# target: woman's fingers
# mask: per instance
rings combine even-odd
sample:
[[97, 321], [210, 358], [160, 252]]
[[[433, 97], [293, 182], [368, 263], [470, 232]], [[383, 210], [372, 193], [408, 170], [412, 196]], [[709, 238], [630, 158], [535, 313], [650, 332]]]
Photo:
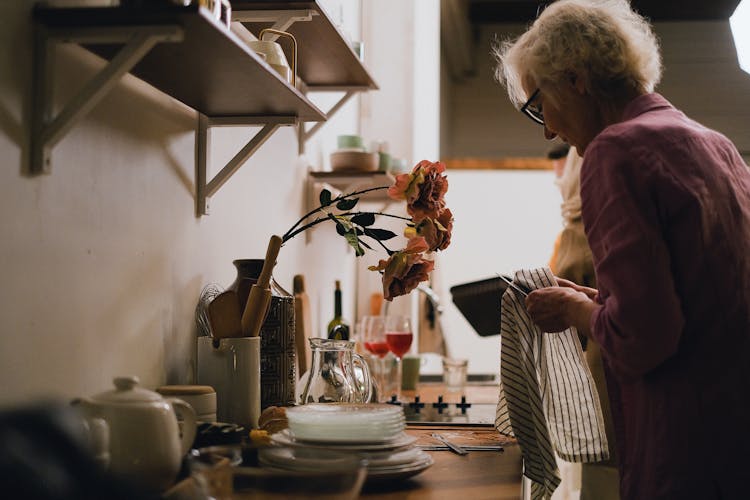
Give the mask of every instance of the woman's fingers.
[[556, 287], [550, 287], [546, 288], [538, 289], [528, 295], [525, 301], [526, 308], [532, 320], [536, 324], [545, 332], [557, 332], [565, 330], [569, 325], [567, 324], [565, 310], [565, 296], [571, 292], [575, 293], [573, 290]]
[[571, 288], [577, 291], [585, 293], [589, 298], [593, 300], [596, 296], [598, 294], [598, 290], [588, 287], [577, 284], [569, 280], [562, 278], [556, 277], [557, 283], [559, 287], [564, 287]]

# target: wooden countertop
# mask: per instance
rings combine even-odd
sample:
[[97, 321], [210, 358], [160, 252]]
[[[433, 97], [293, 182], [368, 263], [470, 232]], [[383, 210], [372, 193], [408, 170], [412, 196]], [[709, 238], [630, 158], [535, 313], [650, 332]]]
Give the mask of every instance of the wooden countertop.
[[[407, 433], [420, 436], [419, 444], [423, 443], [421, 436], [437, 431], [458, 444], [478, 439], [484, 439], [503, 445], [504, 452], [486, 451], [472, 451], [463, 457], [449, 451], [428, 451], [435, 461], [434, 465], [420, 474], [406, 480], [365, 488], [359, 498], [386, 500], [406, 499], [411, 500], [466, 498], [473, 500], [491, 499], [496, 500], [521, 498], [522, 461], [520, 448], [515, 442], [502, 436], [491, 427], [485, 426], [470, 427], [409, 425]], [[410, 401], [418, 394], [422, 401], [435, 401], [438, 395], [443, 395], [446, 401], [455, 402], [460, 400], [460, 394], [445, 393], [443, 383], [420, 383], [416, 391], [403, 391], [401, 399]], [[468, 400], [478, 403], [496, 403], [498, 393], [498, 385], [467, 385], [465, 392]]]
[[[521, 496], [521, 484], [522, 470], [520, 449], [517, 444], [503, 440], [498, 436], [498, 440], [503, 441], [504, 451], [472, 451], [463, 456], [447, 451], [428, 451], [435, 461], [434, 465], [423, 472], [409, 479], [365, 488], [359, 498], [386, 500], [406, 499], [411, 500], [466, 498], [473, 500], [491, 499], [495, 500], [508, 499], [518, 500]], [[464, 427], [448, 427], [440, 428], [432, 426], [428, 429], [413, 426], [406, 429], [408, 434], [416, 434], [437, 431], [461, 445], [460, 436], [478, 432], [488, 432], [492, 430], [487, 427], [474, 428]]]
[[[504, 451], [470, 451], [467, 455], [461, 456], [449, 451], [427, 451], [433, 458], [434, 464], [422, 473], [407, 479], [368, 485], [362, 491], [360, 498], [376, 500], [439, 500], [450, 499], [491, 500], [520, 499], [522, 494], [522, 460], [520, 448], [514, 441], [501, 435], [491, 426], [478, 426], [424, 425], [414, 424], [407, 427], [406, 432], [418, 437], [417, 444], [439, 444], [428, 435], [432, 432], [438, 432], [457, 444], [501, 444]], [[490, 403], [496, 401], [498, 387], [491, 385], [471, 385], [466, 388], [466, 397], [477, 403]], [[442, 383], [422, 383], [415, 391], [403, 393], [402, 399], [410, 401], [418, 394], [424, 400], [433, 400], [444, 393]], [[187, 478], [161, 497], [166, 500], [195, 500], [195, 484]], [[460, 400], [460, 394], [446, 395], [446, 401]]]

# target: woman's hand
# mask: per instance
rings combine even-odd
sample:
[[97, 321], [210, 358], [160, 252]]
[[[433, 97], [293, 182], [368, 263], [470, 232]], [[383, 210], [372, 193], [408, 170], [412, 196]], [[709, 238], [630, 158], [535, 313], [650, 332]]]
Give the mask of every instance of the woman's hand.
[[[594, 290], [586, 287], [581, 287], [568, 281], [575, 286], [562, 286], [541, 288], [533, 291], [526, 297], [525, 302], [526, 308], [532, 320], [544, 332], [559, 332], [574, 325], [582, 334], [589, 336], [590, 330], [589, 326], [591, 315], [596, 306], [586, 290]], [[577, 290], [581, 288], [585, 290]]]
[[562, 278], [556, 277], [557, 284], [561, 287], [568, 287], [573, 289], [577, 291], [585, 293], [590, 299], [595, 300], [598, 293], [597, 289], [579, 285], [571, 281]]

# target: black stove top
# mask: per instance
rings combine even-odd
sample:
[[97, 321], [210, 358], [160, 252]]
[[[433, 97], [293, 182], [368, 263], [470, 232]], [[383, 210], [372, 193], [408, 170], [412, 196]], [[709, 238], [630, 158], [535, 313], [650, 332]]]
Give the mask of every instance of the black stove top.
[[400, 404], [404, 410], [405, 417], [407, 424], [429, 425], [484, 426], [494, 426], [496, 409], [496, 404], [490, 403], [470, 403], [464, 397], [460, 403], [446, 403], [440, 398], [433, 402], [424, 402], [417, 397], [412, 401], [399, 402], [392, 398], [391, 404]]

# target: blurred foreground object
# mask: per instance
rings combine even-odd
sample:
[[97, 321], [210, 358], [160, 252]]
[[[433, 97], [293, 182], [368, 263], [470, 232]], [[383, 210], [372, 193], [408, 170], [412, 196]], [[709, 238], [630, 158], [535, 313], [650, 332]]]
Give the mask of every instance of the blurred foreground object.
[[0, 490], [2, 498], [19, 498], [39, 500], [135, 500], [151, 498], [110, 476], [95, 460], [87, 445], [86, 431], [83, 421], [73, 408], [60, 402], [46, 402], [23, 407], [7, 409], [0, 413]]

